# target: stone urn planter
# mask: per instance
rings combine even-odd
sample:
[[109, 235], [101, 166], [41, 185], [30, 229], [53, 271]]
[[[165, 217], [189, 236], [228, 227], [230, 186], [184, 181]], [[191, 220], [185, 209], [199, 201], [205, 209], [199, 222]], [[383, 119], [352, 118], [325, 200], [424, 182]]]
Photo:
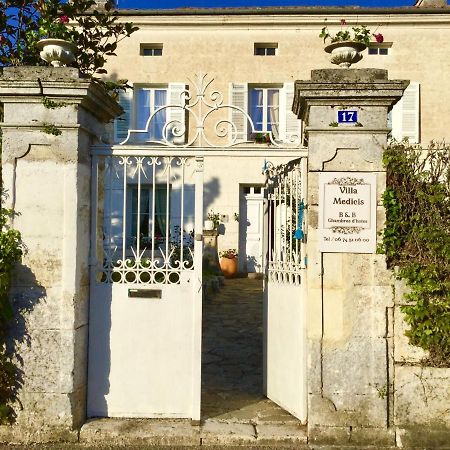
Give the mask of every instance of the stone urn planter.
[[54, 67], [61, 67], [66, 66], [74, 61], [75, 57], [76, 45], [70, 42], [60, 39], [47, 38], [41, 40], [37, 43], [37, 47], [40, 52], [40, 57], [45, 61], [50, 64]]
[[236, 257], [231, 258], [225, 257], [221, 257], [219, 262], [221, 270], [225, 277], [226, 278], [233, 278], [237, 275], [238, 271], [238, 258]]
[[211, 220], [205, 220], [204, 223], [204, 230], [209, 231], [215, 230], [214, 229], [214, 222]]
[[323, 49], [327, 52], [331, 54], [330, 59], [331, 63], [340, 66], [338, 67], [348, 68], [352, 65], [360, 61], [363, 57], [361, 53], [367, 46], [363, 42], [349, 41], [342, 41], [338, 42], [335, 42], [328, 45]]

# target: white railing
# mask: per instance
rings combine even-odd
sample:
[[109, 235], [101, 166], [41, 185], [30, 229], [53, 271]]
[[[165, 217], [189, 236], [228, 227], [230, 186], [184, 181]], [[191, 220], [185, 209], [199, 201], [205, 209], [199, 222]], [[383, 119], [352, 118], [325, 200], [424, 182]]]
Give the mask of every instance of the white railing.
[[[178, 104], [168, 104], [155, 109], [149, 116], [144, 129], [129, 129], [127, 136], [119, 145], [131, 145], [136, 142], [143, 143], [142, 136], [148, 135], [153, 126], [162, 116], [167, 117], [174, 116], [178, 118], [164, 122], [161, 132], [161, 136], [158, 140], [146, 139], [144, 145], [176, 148], [202, 147], [207, 148], [230, 148], [238, 145], [255, 143], [250, 137], [257, 135], [264, 135], [267, 139], [264, 145], [284, 149], [298, 148], [301, 140], [301, 132], [289, 134], [289, 138], [281, 140], [272, 132], [262, 132], [257, 130], [251, 116], [243, 109], [235, 105], [225, 103], [223, 93], [213, 88], [214, 78], [209, 78], [207, 74], [199, 73], [193, 80], [189, 80], [189, 85], [193, 89], [186, 89], [181, 92]], [[247, 130], [246, 136], [242, 138], [241, 125]], [[239, 123], [231, 120], [233, 116]]]
[[196, 205], [196, 189], [202, 189], [202, 181], [196, 174], [203, 169], [203, 159], [186, 156], [161, 155], [157, 156], [126, 153], [119, 156], [104, 149], [93, 153], [92, 162], [93, 167], [91, 264], [96, 270], [95, 281], [103, 283], [151, 284], [177, 284], [183, 281], [183, 277], [195, 268], [194, 243], [195, 227], [201, 224], [201, 205]]

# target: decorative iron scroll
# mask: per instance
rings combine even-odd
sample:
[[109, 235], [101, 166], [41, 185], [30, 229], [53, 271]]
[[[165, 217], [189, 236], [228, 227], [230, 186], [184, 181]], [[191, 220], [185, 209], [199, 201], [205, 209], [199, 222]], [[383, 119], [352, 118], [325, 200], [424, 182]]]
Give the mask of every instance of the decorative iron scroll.
[[301, 270], [305, 268], [304, 242], [305, 238], [304, 228], [305, 222], [304, 187], [302, 177], [304, 158], [300, 158], [283, 165], [275, 166], [271, 162], [266, 162], [263, 168], [266, 178], [268, 201], [268, 219], [269, 227], [268, 250], [268, 273], [269, 281], [299, 285], [301, 281]]
[[101, 283], [144, 284], [179, 284], [182, 280], [183, 274], [194, 270], [194, 194], [195, 188], [193, 175], [196, 169], [193, 158], [174, 156], [135, 156], [97, 155], [94, 159], [94, 166], [97, 179], [95, 210], [95, 226], [96, 280]]
[[[224, 118], [225, 114], [231, 118], [231, 111], [235, 115], [242, 116], [243, 123], [247, 123], [249, 135], [262, 134], [256, 130], [250, 115], [240, 107], [225, 103], [223, 93], [210, 87], [215, 78], [208, 79], [206, 74], [198, 74], [193, 81], [189, 79], [194, 90], [186, 89], [180, 93], [180, 104], [169, 104], [156, 109], [149, 117], [143, 130], [129, 129], [126, 139], [118, 145], [133, 144], [135, 135], [148, 133], [152, 125], [156, 121], [157, 115], [164, 111], [176, 113], [185, 119], [174, 119], [166, 122], [162, 130], [162, 138], [157, 140], [145, 140], [145, 144], [177, 148], [200, 147], [227, 148], [242, 144], [254, 143], [249, 137], [239, 138], [239, 126], [228, 118]], [[267, 139], [266, 144], [272, 146], [285, 149], [290, 148], [297, 148], [301, 139], [300, 132], [297, 136], [293, 132], [288, 139], [280, 140], [271, 132], [263, 132]], [[184, 138], [189, 133], [189, 140]], [[142, 139], [138, 142], [142, 145]]]

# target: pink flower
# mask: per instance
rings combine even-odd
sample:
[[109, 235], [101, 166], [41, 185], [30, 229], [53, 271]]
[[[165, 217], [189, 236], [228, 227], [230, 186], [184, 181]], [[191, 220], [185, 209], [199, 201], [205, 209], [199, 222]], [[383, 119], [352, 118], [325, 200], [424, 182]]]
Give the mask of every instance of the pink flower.
[[347, 23], [345, 19], [341, 19], [340, 24], [343, 25], [347, 25]]
[[65, 24], [69, 22], [69, 17], [65, 15], [64, 15], [60, 17], [59, 20], [61, 23]]
[[377, 43], [383, 43], [384, 39], [383, 35], [380, 33], [376, 34], [374, 34], [375, 39]]

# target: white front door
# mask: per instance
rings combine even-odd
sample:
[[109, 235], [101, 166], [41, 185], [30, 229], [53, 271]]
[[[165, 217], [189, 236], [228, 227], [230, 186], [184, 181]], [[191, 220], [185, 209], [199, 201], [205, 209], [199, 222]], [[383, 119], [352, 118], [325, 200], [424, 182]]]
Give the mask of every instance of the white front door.
[[302, 201], [306, 195], [306, 159], [298, 159], [286, 164], [283, 170], [279, 169], [269, 185], [267, 193], [266, 224], [267, 251], [268, 255], [267, 274], [264, 285], [264, 383], [266, 396], [303, 422], [307, 420], [306, 354], [305, 299], [305, 280], [304, 205]]
[[260, 187], [244, 187], [241, 197], [239, 224], [239, 248], [240, 270], [244, 272], [254, 272], [261, 273], [263, 270], [263, 226], [264, 206], [263, 189]]

